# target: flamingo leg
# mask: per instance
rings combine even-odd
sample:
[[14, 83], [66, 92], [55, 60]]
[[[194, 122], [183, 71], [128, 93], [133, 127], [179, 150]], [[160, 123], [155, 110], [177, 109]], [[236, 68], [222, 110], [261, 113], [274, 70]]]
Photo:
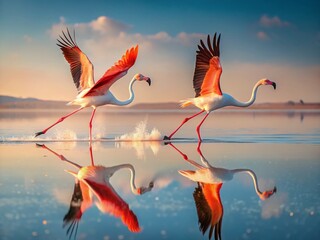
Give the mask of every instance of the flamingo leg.
[[91, 141], [90, 143], [89, 149], [90, 153], [91, 165], [94, 166], [94, 162], [92, 148]]
[[171, 143], [168, 144], [175, 149], [183, 158], [185, 160], [189, 159], [188, 158], [188, 156], [180, 151], [180, 150]]
[[53, 154], [59, 158], [60, 160], [65, 161], [76, 167], [80, 169], [81, 168], [83, 167], [65, 158], [63, 155], [59, 154], [45, 145], [43, 144], [36, 144], [37, 147], [40, 147], [45, 149]]
[[202, 141], [200, 134], [200, 128], [203, 123], [208, 116], [209, 114], [208, 112], [203, 119], [197, 127], [196, 129], [199, 141], [199, 142], [203, 142]]
[[172, 132], [169, 136], [170, 137], [165, 136], [164, 139], [164, 140], [168, 140], [166, 139], [170, 140], [175, 133], [187, 122], [191, 119], [197, 116], [205, 111], [206, 110], [201, 110], [201, 111], [189, 117], [185, 118], [182, 122], [178, 127], [177, 129]]
[[188, 158], [188, 156], [182, 152], [176, 147], [171, 143], [168, 144], [175, 149], [183, 158], [185, 160], [196, 167], [200, 169], [203, 169], [204, 167], [192, 160]]
[[197, 147], [197, 151], [200, 156], [200, 158], [203, 164], [208, 168], [212, 167], [211, 166], [210, 164], [206, 159], [202, 153], [201, 148], [201, 144], [200, 140]]
[[93, 118], [95, 114], [96, 108], [93, 108], [92, 114], [90, 119], [89, 126], [89, 133], [90, 143], [92, 140], [92, 124]]
[[199, 140], [197, 148], [198, 155], [199, 154], [202, 158], [203, 156], [201, 149], [201, 143]]
[[40, 135], [44, 134], [50, 129], [67, 118], [83, 109], [85, 107], [80, 107], [80, 108], [60, 118], [60, 119], [50, 126], [42, 131], [35, 133], [35, 137], [39, 136]]

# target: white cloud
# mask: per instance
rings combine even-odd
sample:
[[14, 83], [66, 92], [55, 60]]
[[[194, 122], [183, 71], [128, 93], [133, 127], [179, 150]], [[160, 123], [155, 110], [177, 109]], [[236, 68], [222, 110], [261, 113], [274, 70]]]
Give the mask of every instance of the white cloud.
[[129, 26], [119, 22], [113, 20], [105, 16], [101, 16], [89, 23], [89, 26], [92, 27], [93, 30], [104, 34], [111, 31], [116, 33], [124, 31], [128, 29], [129, 27]]
[[[104, 17], [100, 17], [87, 23], [68, 24], [65, 18], [61, 17], [59, 23], [53, 24], [48, 32], [55, 40], [66, 26], [76, 29], [77, 41], [82, 50], [86, 53], [94, 65], [96, 81], [130, 46], [139, 45], [139, 54], [135, 65], [129, 70], [128, 74], [112, 86], [112, 91], [117, 98], [123, 100], [128, 98], [128, 82], [135, 73], [141, 73], [152, 78], [152, 86], [137, 83], [134, 87], [136, 97], [134, 103], [145, 102], [160, 102], [177, 101], [194, 96], [192, 81], [194, 69], [195, 54], [200, 37], [204, 40], [206, 36], [198, 33], [187, 33], [181, 32], [175, 35], [171, 35], [166, 32], [157, 32], [153, 34], [143, 34], [135, 31], [128, 25], [111, 20]], [[257, 80], [266, 77], [277, 82], [278, 86], [276, 92], [271, 88], [263, 88], [259, 90], [258, 102], [271, 102], [303, 99], [306, 103], [320, 101], [318, 84], [320, 71], [318, 65], [310, 66], [293, 64], [269, 63], [253, 63], [241, 61], [230, 62], [222, 59], [223, 71], [221, 78], [222, 90], [243, 101], [249, 98], [253, 86]], [[22, 55], [21, 52], [11, 56], [10, 60], [15, 60], [16, 64], [1, 66], [3, 78], [10, 78], [12, 72], [16, 72], [16, 81], [8, 81], [1, 84], [1, 93], [14, 92], [16, 96], [33, 96], [46, 99], [72, 100], [76, 93], [68, 65], [64, 60], [60, 51], [52, 42], [43, 45], [40, 52], [38, 46], [29, 46], [27, 54]], [[47, 52], [50, 62], [43, 61], [43, 51]], [[30, 56], [29, 52], [35, 52], [32, 62], [28, 61]], [[22, 88], [16, 89], [17, 84], [21, 84]], [[104, 31], [107, 27], [113, 30]], [[59, 94], [51, 89], [59, 90]], [[38, 91], [39, 87], [43, 91]]]
[[257, 35], [257, 38], [264, 41], [264, 40], [268, 40], [269, 38], [269, 37], [266, 32], [262, 31], [258, 31], [260, 32], [257, 32], [256, 37]]
[[283, 206], [286, 205], [286, 204], [288, 200], [288, 194], [286, 193], [276, 193], [275, 195], [270, 198], [266, 201], [262, 202], [261, 217], [264, 219], [269, 219], [275, 217], [279, 217], [283, 212]]
[[286, 21], [281, 20], [278, 16], [270, 17], [266, 15], [261, 16], [261, 17], [259, 22], [261, 26], [268, 27], [286, 27], [290, 26], [290, 23]]

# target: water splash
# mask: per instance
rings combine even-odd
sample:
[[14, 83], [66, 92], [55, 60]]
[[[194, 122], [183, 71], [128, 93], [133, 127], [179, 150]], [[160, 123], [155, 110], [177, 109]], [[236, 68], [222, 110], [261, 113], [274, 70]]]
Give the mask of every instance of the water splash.
[[145, 154], [146, 149], [150, 148], [154, 155], [157, 155], [158, 152], [160, 147], [160, 143], [161, 139], [162, 139], [161, 134], [158, 129], [154, 128], [153, 128], [151, 132], [148, 131], [147, 126], [147, 118], [146, 120], [139, 122], [136, 127], [134, 131], [130, 133], [115, 138], [116, 142], [116, 147], [121, 148], [125, 148], [129, 149], [133, 148], [136, 150], [136, 154], [138, 159], [145, 159], [146, 153]]
[[77, 135], [74, 131], [67, 129], [65, 130], [56, 132], [55, 135], [54, 139], [59, 140], [78, 140]]
[[61, 131], [57, 131], [52, 135], [47, 135], [49, 136], [44, 135], [40, 137], [35, 137], [34, 135], [20, 136], [1, 136], [0, 138], [0, 142], [6, 143], [6, 142], [10, 143], [11, 142], [13, 143], [22, 142], [20, 143], [27, 142], [72, 142], [72, 141], [76, 142], [79, 140], [76, 133], [74, 131], [68, 130], [65, 130]]
[[114, 140], [123, 141], [158, 141], [162, 140], [161, 134], [158, 129], [154, 128], [153, 128], [151, 132], [148, 132], [147, 125], [147, 118], [146, 120], [139, 122], [136, 127], [134, 131], [130, 133], [122, 135], [122, 136], [114, 138], [116, 139]]

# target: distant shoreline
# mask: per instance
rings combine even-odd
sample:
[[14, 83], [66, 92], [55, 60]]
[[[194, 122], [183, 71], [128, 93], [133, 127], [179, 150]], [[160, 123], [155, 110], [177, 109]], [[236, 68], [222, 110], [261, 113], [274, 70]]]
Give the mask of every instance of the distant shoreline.
[[[56, 109], [72, 109], [77, 107], [75, 106], [66, 106], [67, 102], [65, 101], [42, 100], [33, 98], [19, 98], [8, 96], [0, 96], [0, 110], [4, 110], [15, 109], [19, 110], [41, 109], [45, 110]], [[248, 110], [320, 110], [320, 103], [305, 103], [301, 101], [297, 102], [290, 101], [285, 103], [257, 103], [245, 109]], [[182, 109], [179, 104], [179, 102], [165, 102], [163, 103], [144, 103], [132, 104], [125, 107], [121, 107], [122, 110], [134, 110], [141, 111], [145, 110], [150, 111], [175, 111], [173, 110], [194, 111], [198, 109], [193, 106], [186, 108]], [[105, 109], [118, 111], [120, 108], [116, 106], [109, 106], [104, 107]], [[227, 107], [226, 110], [233, 110], [237, 109], [240, 110], [244, 108], [231, 107]]]

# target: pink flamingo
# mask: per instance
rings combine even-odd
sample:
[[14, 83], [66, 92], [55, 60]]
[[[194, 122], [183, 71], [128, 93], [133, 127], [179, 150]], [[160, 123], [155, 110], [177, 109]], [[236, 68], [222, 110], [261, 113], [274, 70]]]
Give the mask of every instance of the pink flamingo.
[[201, 144], [200, 141], [197, 149], [203, 165], [201, 165], [190, 159], [176, 147], [171, 143], [169, 143], [185, 160], [197, 168], [196, 170], [179, 170], [178, 172], [183, 176], [193, 181], [198, 183], [198, 187], [196, 187], [193, 194], [198, 216], [199, 228], [204, 235], [210, 226], [209, 235], [209, 239], [211, 239], [213, 232], [216, 240], [221, 240], [221, 230], [223, 214], [223, 207], [220, 195], [220, 190], [224, 182], [229, 181], [233, 179], [234, 174], [243, 172], [249, 174], [253, 181], [256, 193], [261, 200], [265, 200], [272, 196], [277, 191], [276, 187], [270, 190], [261, 192], [259, 188], [256, 174], [251, 169], [232, 169], [234, 170], [213, 167], [206, 159], [203, 155], [200, 148]]
[[257, 90], [260, 85], [272, 85], [275, 90], [276, 88], [276, 83], [266, 79], [262, 79], [257, 82], [253, 88], [250, 100], [246, 102], [241, 102], [237, 100], [230, 95], [222, 92], [220, 86], [220, 77], [222, 73], [222, 68], [220, 62], [220, 34], [216, 40], [216, 32], [211, 45], [210, 34], [207, 38], [207, 42], [208, 48], [200, 39], [200, 45], [198, 45], [199, 50], [197, 52], [194, 76], [193, 79], [193, 86], [196, 94], [194, 98], [190, 98], [186, 100], [182, 100], [181, 107], [185, 107], [190, 105], [194, 105], [200, 109], [201, 111], [189, 117], [185, 118], [182, 122], [169, 136], [165, 136], [163, 140], [170, 140], [177, 131], [188, 121], [206, 111], [206, 114], [196, 129], [199, 141], [202, 141], [200, 134], [200, 127], [208, 116], [210, 112], [214, 111], [214, 110], [228, 106], [247, 107], [253, 104], [256, 98]]
[[58, 40], [58, 45], [62, 51], [65, 58], [70, 65], [70, 68], [73, 79], [78, 91], [77, 97], [72, 101], [67, 104], [70, 105], [79, 105], [80, 108], [60, 118], [56, 122], [45, 129], [35, 134], [35, 137], [46, 133], [50, 129], [72, 115], [87, 107], [92, 107], [93, 109], [89, 124], [89, 132], [90, 140], [92, 140], [92, 121], [97, 107], [108, 104], [122, 106], [130, 104], [134, 99], [133, 85], [135, 81], [146, 81], [150, 87], [151, 83], [150, 78], [142, 75], [143, 74], [135, 74], [129, 85], [130, 98], [124, 101], [117, 100], [109, 89], [112, 85], [112, 84], [127, 74], [128, 70], [134, 65], [138, 54], [138, 45], [127, 50], [120, 60], [115, 63], [112, 67], [108, 69], [100, 79], [95, 84], [94, 77], [93, 65], [86, 55], [81, 51], [76, 42], [75, 37], [75, 33], [73, 39], [71, 36], [67, 28], [67, 35], [62, 31], [63, 35]]
[[124, 225], [126, 225], [131, 232], [140, 232], [141, 230], [137, 217], [126, 202], [121, 198], [110, 183], [110, 179], [114, 174], [116, 172], [122, 169], [129, 169], [131, 174], [130, 183], [132, 193], [136, 195], [141, 195], [152, 190], [154, 185], [151, 181], [147, 187], [141, 187], [137, 188], [135, 184], [135, 168], [130, 164], [123, 164], [111, 167], [97, 166], [94, 165], [92, 150], [90, 145], [90, 151], [91, 165], [83, 167], [67, 159], [62, 155], [61, 155], [44, 145], [37, 144], [38, 147], [42, 147], [55, 155], [61, 160], [69, 163], [79, 169], [79, 172], [66, 171], [75, 177], [76, 181], [73, 194], [70, 205], [70, 209], [64, 218], [64, 226], [71, 224], [67, 230], [67, 234], [72, 235], [75, 228], [77, 233], [78, 223], [81, 219], [84, 212], [94, 204], [95, 204], [100, 211], [106, 214], [109, 214], [121, 219]]

